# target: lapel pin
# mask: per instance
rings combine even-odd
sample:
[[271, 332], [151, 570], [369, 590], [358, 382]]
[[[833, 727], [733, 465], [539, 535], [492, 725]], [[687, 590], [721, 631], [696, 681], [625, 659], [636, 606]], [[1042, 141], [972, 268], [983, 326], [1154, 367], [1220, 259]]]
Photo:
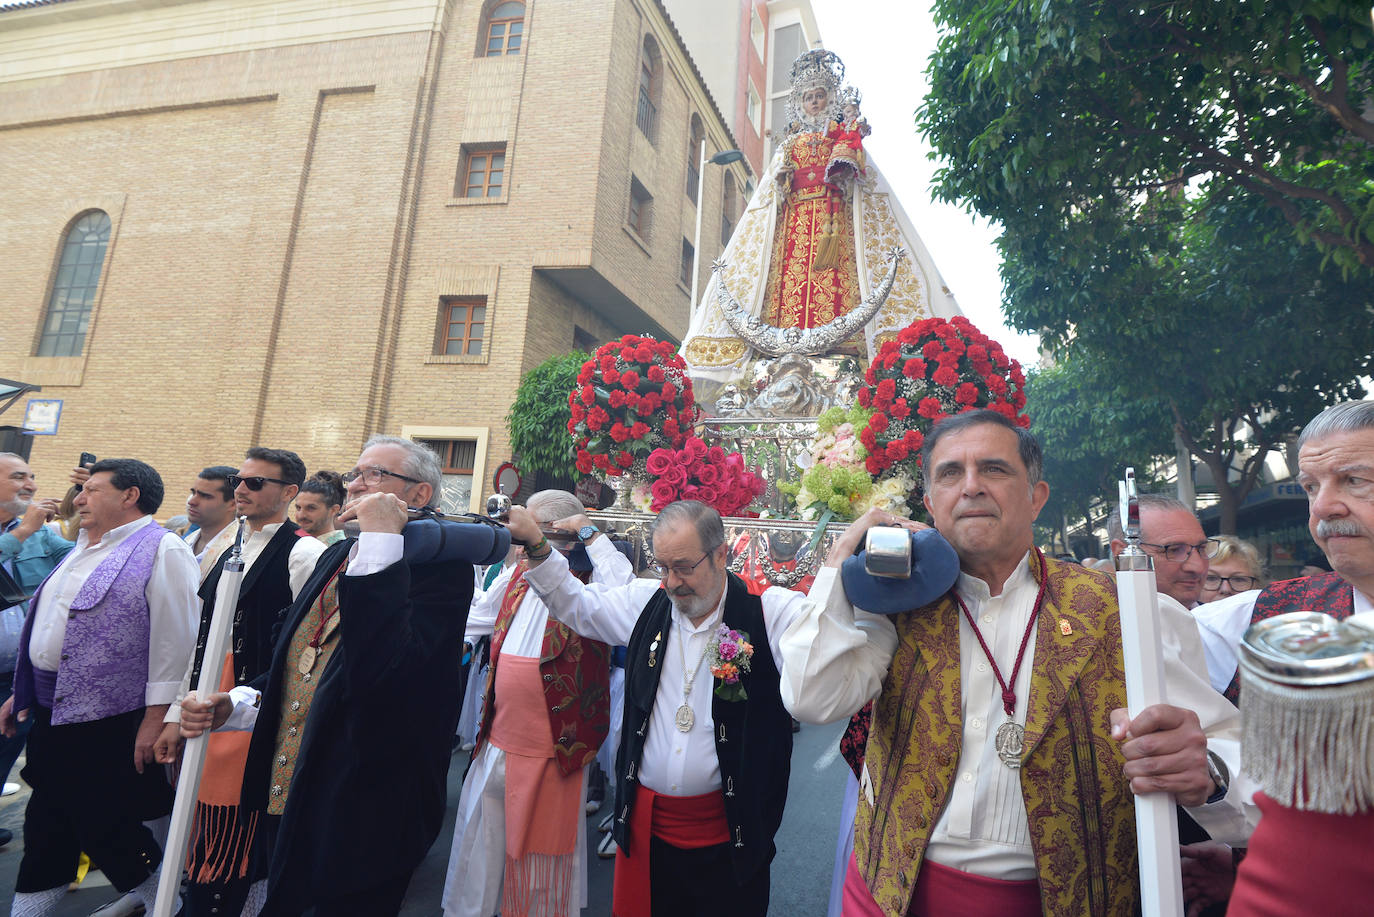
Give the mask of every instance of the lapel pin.
[[1061, 634], [1065, 636], [1070, 636], [1073, 632], [1072, 626], [1068, 620], [1064, 618], [1060, 618], [1058, 623]]
[[656, 653], [662, 638], [661, 631], [656, 634], [654, 639], [651, 643], [649, 649], [649, 655], [647, 663], [650, 668], [656, 667]]

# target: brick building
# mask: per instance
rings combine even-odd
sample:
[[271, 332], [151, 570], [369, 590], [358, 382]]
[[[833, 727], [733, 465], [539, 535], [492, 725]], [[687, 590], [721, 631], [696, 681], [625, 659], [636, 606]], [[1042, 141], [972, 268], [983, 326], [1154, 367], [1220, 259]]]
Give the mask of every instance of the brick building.
[[[696, 190], [690, 138], [704, 135], [709, 153], [739, 146], [659, 0], [22, 0], [0, 6], [0, 221], [0, 376], [42, 386], [41, 397], [63, 400], [58, 435], [33, 437], [31, 460], [42, 482], [61, 481], [80, 452], [145, 457], [165, 475], [171, 512], [184, 483], [204, 464], [235, 463], [251, 443], [294, 448], [310, 466], [343, 469], [372, 432], [406, 433], [444, 446], [453, 505], [480, 503], [496, 466], [510, 457], [504, 418], [521, 374], [548, 357], [631, 331], [679, 339], [687, 324]], [[745, 186], [750, 174], [744, 162], [707, 170], [704, 225], [720, 226], [726, 180]], [[716, 232], [702, 232], [702, 273], [721, 247]]]

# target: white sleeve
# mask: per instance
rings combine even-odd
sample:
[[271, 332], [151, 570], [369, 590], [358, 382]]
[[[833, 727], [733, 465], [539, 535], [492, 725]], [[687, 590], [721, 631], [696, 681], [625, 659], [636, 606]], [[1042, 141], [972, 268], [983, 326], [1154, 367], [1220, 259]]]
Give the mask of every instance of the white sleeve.
[[145, 590], [150, 616], [148, 655], [148, 672], [145, 690], [145, 703], [150, 706], [169, 704], [177, 700], [179, 688], [194, 650], [198, 630], [200, 603], [197, 593], [199, 585], [199, 568], [190, 549], [180, 537], [169, 532], [160, 539], [152, 571]]
[[494, 625], [499, 613], [507, 587], [517, 567], [513, 565], [503, 569], [487, 589], [475, 595], [466, 620], [465, 631], [465, 640], [471, 642], [493, 633]]
[[1224, 692], [1236, 674], [1240, 642], [1253, 617], [1254, 606], [1260, 590], [1251, 590], [1198, 606], [1192, 612], [1197, 624], [1206, 659], [1207, 669], [1212, 686], [1219, 692]]
[[635, 580], [634, 566], [612, 543], [609, 537], [603, 535], [597, 537], [586, 546], [587, 552], [593, 563], [592, 582], [609, 586], [623, 585]]
[[661, 585], [658, 580], [635, 579], [624, 585], [612, 586], [597, 584], [584, 585], [570, 573], [566, 559], [559, 551], [553, 551], [549, 556], [525, 574], [532, 588], [556, 618], [580, 635], [612, 645], [627, 645], [641, 610]]
[[404, 538], [398, 533], [361, 532], [346, 571], [346, 576], [366, 576], [380, 571], [403, 558]]
[[260, 708], [261, 696], [260, 692], [248, 686], [240, 685], [232, 688], [228, 693], [233, 704], [230, 715], [220, 729], [226, 731], [253, 731]]
[[817, 575], [806, 603], [780, 640], [782, 702], [798, 720], [810, 723], [826, 723], [849, 717], [878, 694], [897, 645], [896, 629], [889, 618], [855, 609], [847, 599], [836, 568], [824, 567]]
[[1186, 810], [1214, 840], [1234, 845], [1244, 845], [1253, 829], [1259, 813], [1252, 808], [1250, 796], [1238, 780], [1241, 771], [1240, 712], [1212, 687], [1197, 625], [1190, 613], [1170, 597], [1160, 594], [1159, 605], [1167, 703], [1195, 711], [1207, 740], [1207, 748], [1224, 762], [1231, 777], [1231, 787], [1224, 798], [1215, 803], [1190, 807]]
[[292, 546], [288, 559], [289, 582], [293, 600], [299, 596], [301, 590], [313, 572], [320, 555], [325, 551], [325, 545], [319, 539], [312, 536], [298, 537], [296, 544]]

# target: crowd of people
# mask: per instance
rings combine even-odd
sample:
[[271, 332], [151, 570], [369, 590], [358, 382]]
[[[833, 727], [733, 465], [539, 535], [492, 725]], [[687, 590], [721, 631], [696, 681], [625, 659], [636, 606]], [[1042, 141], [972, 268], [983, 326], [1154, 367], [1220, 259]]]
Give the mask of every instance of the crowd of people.
[[[721, 517], [694, 500], [670, 504], [651, 521], [652, 564], [640, 572], [571, 493], [543, 490], [509, 511], [512, 554], [485, 572], [464, 561], [407, 558], [404, 527], [441, 494], [440, 463], [428, 447], [402, 437], [373, 436], [347, 474], [310, 476], [294, 451], [254, 446], [237, 466], [208, 466], [190, 483], [184, 533], [159, 525], [163, 479], [140, 459], [104, 459], [74, 472], [75, 539], [62, 537], [61, 500], [42, 498], [23, 458], [0, 453], [0, 561], [13, 588], [33, 598], [18, 605], [0, 716], [6, 774], [27, 741], [24, 849], [11, 913], [50, 914], [87, 855], [131, 903], [153, 909], [177, 767], [187, 739], [208, 736], [179, 903], [182, 915], [395, 915], [416, 867], [439, 835], [470, 649], [485, 646], [486, 676], [475, 684], [475, 747], [459, 800], [442, 908], [450, 916], [576, 915], [587, 903], [585, 815], [602, 766], [612, 779], [607, 821], [616, 861], [612, 910], [616, 917], [767, 913], [776, 836], [786, 803], [794, 723], [850, 722], [841, 744], [849, 769], [829, 912], [838, 915], [1130, 915], [1140, 910], [1134, 795], [1167, 792], [1177, 803], [1190, 913], [1303, 914], [1315, 893], [1328, 913], [1355, 913], [1374, 879], [1359, 853], [1374, 816], [1360, 809], [1304, 829], [1303, 873], [1290, 869], [1292, 812], [1248, 778], [1242, 760], [1241, 638], [1251, 625], [1297, 609], [1345, 618], [1370, 611], [1374, 588], [1374, 400], [1332, 406], [1308, 424], [1298, 443], [1299, 482], [1310, 497], [1310, 532], [1332, 570], [1268, 585], [1255, 547], [1232, 537], [1208, 538], [1192, 508], [1167, 496], [1141, 496], [1140, 545], [1153, 558], [1169, 702], [1128, 715], [1116, 586], [1107, 574], [1037, 549], [1031, 525], [1049, 495], [1037, 439], [994, 411], [972, 411], [939, 421], [922, 446], [924, 509], [958, 558], [957, 579], [888, 614], [844, 568], [874, 526], [927, 527], [876, 509], [847, 527], [806, 591], [752, 585], [733, 573]], [[238, 538], [245, 568], [217, 692], [196, 692], [224, 567]], [[1109, 523], [1113, 555], [1126, 547], [1119, 518]]]

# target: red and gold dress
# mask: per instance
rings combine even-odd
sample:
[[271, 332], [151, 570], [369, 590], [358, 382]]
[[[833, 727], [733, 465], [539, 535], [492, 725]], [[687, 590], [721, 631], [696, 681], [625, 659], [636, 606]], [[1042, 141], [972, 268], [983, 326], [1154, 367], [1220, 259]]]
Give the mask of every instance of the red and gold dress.
[[842, 185], [862, 170], [862, 147], [857, 135], [833, 125], [826, 133], [810, 132], [792, 136], [784, 152], [790, 170], [786, 175], [786, 185], [769, 270], [764, 319], [776, 327], [810, 328], [826, 324], [852, 309], [860, 298], [856, 262], [852, 207]]

